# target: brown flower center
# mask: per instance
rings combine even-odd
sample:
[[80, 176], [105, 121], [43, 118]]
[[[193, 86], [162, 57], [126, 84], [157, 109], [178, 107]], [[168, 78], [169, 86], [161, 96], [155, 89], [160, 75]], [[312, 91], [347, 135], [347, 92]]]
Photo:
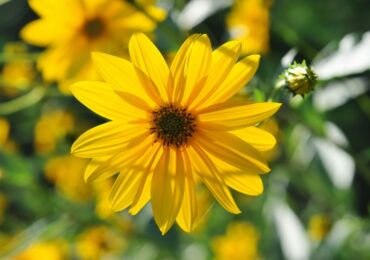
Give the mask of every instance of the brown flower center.
[[153, 115], [152, 126], [150, 129], [152, 134], [156, 135], [156, 141], [160, 140], [166, 146], [174, 146], [179, 147], [184, 144], [186, 144], [193, 134], [195, 130], [195, 118], [192, 114], [188, 112], [186, 108], [182, 108], [176, 107], [171, 104], [170, 105], [162, 106], [157, 110], [153, 111]]
[[93, 39], [98, 37], [102, 35], [103, 34], [105, 30], [105, 26], [104, 21], [100, 18], [99, 17], [95, 17], [86, 21], [84, 26], [83, 29], [83, 30], [85, 34], [89, 39]]

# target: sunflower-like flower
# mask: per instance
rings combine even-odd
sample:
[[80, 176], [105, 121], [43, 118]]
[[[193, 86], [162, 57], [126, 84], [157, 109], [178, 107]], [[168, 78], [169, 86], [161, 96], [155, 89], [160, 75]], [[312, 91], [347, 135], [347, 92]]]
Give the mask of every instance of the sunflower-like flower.
[[231, 38], [234, 39], [241, 40], [243, 44], [242, 47], [242, 54], [248, 54], [255, 53], [266, 54], [269, 50], [269, 12], [271, 4], [271, 0], [236, 0], [227, 18], [226, 22]]
[[250, 223], [246, 222], [232, 222], [227, 227], [225, 235], [218, 236], [213, 239], [211, 243], [212, 248], [215, 255], [214, 260], [226, 260], [230, 259], [237, 260], [253, 260], [260, 259], [258, 251], [258, 244], [260, 237], [258, 230]]
[[37, 64], [46, 80], [59, 82], [62, 91], [67, 92], [66, 86], [72, 81], [84, 79], [98, 79], [90, 59], [90, 51], [102, 51], [124, 56], [126, 52], [122, 47], [127, 45], [131, 35], [135, 32], [150, 32], [156, 28], [156, 20], [161, 22], [165, 17], [165, 11], [152, 5], [154, 1], [137, 1], [137, 5], [148, 14], [143, 13], [127, 1], [121, 0], [65, 0], [61, 1], [43, 0], [28, 0], [30, 6], [41, 18], [31, 22], [21, 31], [21, 36], [25, 41], [34, 45], [48, 48], [40, 57]]
[[233, 199], [229, 187], [249, 195], [259, 195], [263, 190], [263, 185], [259, 174], [268, 172], [269, 168], [260, 152], [270, 149], [275, 145], [275, 137], [254, 125], [275, 113], [281, 105], [277, 103], [254, 103], [229, 100], [233, 95], [241, 90], [254, 74], [258, 66], [259, 55], [251, 55], [237, 62], [241, 47], [240, 41], [229, 41], [212, 52], [211, 43], [206, 35], [192, 35], [183, 43], [169, 67], [155, 45], [142, 33], [133, 35], [129, 43], [130, 61], [103, 53], [92, 53], [93, 61], [105, 82], [80, 82], [71, 86], [72, 93], [78, 100], [94, 112], [110, 121], [87, 131], [76, 140], [71, 149], [74, 155], [92, 159], [85, 172], [85, 180], [90, 181], [106, 178], [120, 172], [111, 191], [112, 209], [118, 212], [131, 206], [130, 213], [135, 215], [151, 200], [154, 219], [164, 235], [176, 221], [183, 230], [191, 231], [202, 213], [198, 212], [196, 185], [199, 181], [204, 184], [222, 206], [229, 212], [237, 214], [241, 212]]

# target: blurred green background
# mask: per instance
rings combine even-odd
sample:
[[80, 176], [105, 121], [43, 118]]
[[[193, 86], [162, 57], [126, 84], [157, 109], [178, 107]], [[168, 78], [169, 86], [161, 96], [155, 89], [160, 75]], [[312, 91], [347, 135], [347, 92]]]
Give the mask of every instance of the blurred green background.
[[[276, 98], [284, 104], [269, 129], [276, 133], [279, 144], [271, 159], [271, 173], [262, 177], [266, 190], [260, 197], [248, 197], [234, 194], [243, 213], [239, 215], [228, 214], [216, 202], [197, 231], [187, 234], [174, 226], [166, 236], [161, 235], [152, 219], [150, 207], [134, 217], [125, 212], [110, 214], [104, 202], [106, 194], [104, 185], [110, 187], [110, 182], [86, 188], [81, 175], [75, 175], [64, 181], [59, 178], [80, 170], [83, 164], [68, 157], [70, 145], [80, 133], [103, 121], [81, 105], [71, 96], [62, 95], [54, 83], [45, 83], [35, 69], [35, 61], [42, 48], [20, 44], [19, 31], [27, 23], [37, 18], [25, 0], [0, 1], [0, 66], [2, 74], [0, 82], [0, 258], [12, 258], [36, 244], [41, 245], [22, 259], [43, 259], [36, 256], [44, 255], [48, 259], [106, 259], [237, 259], [370, 259], [370, 123], [370, 100], [369, 95], [370, 73], [370, 9], [368, 0], [310, 0], [275, 0], [270, 5], [269, 51], [264, 55], [256, 76], [246, 89], [246, 93], [258, 101], [266, 100], [272, 92], [280, 75], [294, 59], [300, 62], [304, 59], [314, 68], [320, 79], [314, 91], [303, 98], [299, 96], [294, 97], [284, 88]], [[192, 13], [191, 7], [196, 1], [164, 0], [157, 3], [168, 10], [168, 17], [156, 30], [156, 43], [164, 53], [176, 50], [187, 34], [197, 32], [208, 33], [215, 47], [231, 38], [225, 21], [231, 10], [232, 1], [214, 1], [211, 8], [197, 24], [183, 26], [182, 21], [187, 21], [186, 12]], [[5, 65], [15, 60], [6, 50], [13, 41], [31, 69], [31, 82], [13, 87], [6, 78]], [[52, 140], [48, 143], [42, 143], [46, 137]]]

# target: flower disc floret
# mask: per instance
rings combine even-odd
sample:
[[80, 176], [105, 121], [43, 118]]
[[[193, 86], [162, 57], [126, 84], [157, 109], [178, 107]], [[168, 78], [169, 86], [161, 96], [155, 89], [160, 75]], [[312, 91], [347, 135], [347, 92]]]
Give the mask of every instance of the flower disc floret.
[[83, 27], [83, 33], [90, 39], [94, 39], [100, 36], [104, 33], [105, 29], [105, 25], [104, 21], [100, 18], [99, 17], [95, 17], [86, 21], [86, 22]]
[[164, 146], [174, 146], [179, 147], [187, 143], [192, 136], [195, 130], [195, 117], [191, 113], [187, 112], [187, 109], [174, 106], [171, 104], [162, 107], [157, 110], [153, 111], [153, 118], [151, 132], [153, 134], [156, 136], [156, 141], [161, 140]]

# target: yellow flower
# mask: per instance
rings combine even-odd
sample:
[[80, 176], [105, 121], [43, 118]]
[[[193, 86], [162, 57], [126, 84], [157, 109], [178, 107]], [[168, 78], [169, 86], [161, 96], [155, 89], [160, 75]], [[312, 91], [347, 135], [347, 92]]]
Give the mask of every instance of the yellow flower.
[[113, 255], [117, 254], [122, 253], [126, 246], [126, 242], [119, 234], [108, 228], [104, 226], [98, 226], [90, 228], [80, 235], [77, 241], [77, 251], [81, 258], [82, 259], [90, 260], [99, 259], [110, 259]]
[[[12, 140], [9, 136], [11, 127], [9, 123], [6, 118], [0, 117], [0, 149], [7, 152], [16, 152], [17, 150], [17, 146], [13, 139]], [[1, 178], [1, 173], [0, 176]]]
[[268, 52], [269, 48], [269, 14], [270, 0], [237, 0], [228, 17], [226, 22], [231, 38], [241, 40], [243, 44], [242, 49], [242, 54], [259, 53], [264, 54]]
[[74, 126], [74, 119], [73, 115], [68, 112], [60, 110], [55, 110], [57, 111], [48, 112], [43, 115], [38, 121], [35, 127], [35, 148], [37, 153], [44, 154], [52, 152], [55, 148], [58, 141], [73, 130]]
[[55, 184], [57, 190], [70, 199], [74, 201], [84, 201], [90, 198], [92, 194], [92, 191], [90, 186], [84, 182], [83, 175], [84, 169], [87, 164], [87, 160], [82, 159], [71, 156], [60, 156], [52, 158], [48, 161], [45, 167], [45, 175], [51, 182]]
[[4, 118], [0, 117], [0, 147], [3, 148], [8, 140], [9, 136], [10, 126], [9, 122]]
[[111, 218], [114, 212], [111, 210], [111, 206], [109, 202], [109, 195], [113, 180], [109, 179], [91, 184], [86, 184], [83, 175], [87, 164], [87, 160], [68, 155], [66, 156], [59, 156], [49, 159], [46, 164], [44, 169], [46, 178], [52, 183], [54, 183], [57, 190], [66, 197], [73, 201], [79, 202], [83, 202], [95, 197], [96, 201], [96, 206], [95, 211], [97, 216], [102, 219], [106, 219]]
[[27, 58], [27, 49], [25, 45], [21, 43], [15, 42], [17, 43], [7, 43], [4, 48], [4, 52], [3, 55], [10, 61], [4, 64], [1, 75], [1, 92], [8, 96], [12, 96], [16, 95], [20, 91], [27, 89], [30, 85], [35, 76], [35, 72], [33, 64], [34, 63]]
[[[102, 219], [108, 219], [114, 216], [114, 212], [112, 211], [111, 206], [109, 199], [110, 190], [112, 185], [112, 180], [110, 179], [106, 179], [106, 180], [99, 182], [97, 182], [93, 183], [93, 186], [94, 192], [96, 196], [96, 203], [95, 212], [98, 217]], [[81, 176], [82, 178], [84, 170], [81, 175]]]
[[325, 237], [330, 230], [331, 228], [331, 224], [329, 219], [326, 215], [322, 214], [317, 214], [312, 216], [309, 220], [309, 224], [308, 229], [310, 237], [314, 240], [319, 241], [325, 238]]
[[30, 246], [25, 250], [19, 254], [13, 257], [12, 259], [17, 260], [60, 260], [67, 259], [68, 252], [67, 251], [67, 246], [65, 242], [63, 241], [47, 241], [43, 242], [40, 242], [33, 244]]
[[254, 226], [249, 223], [245, 222], [235, 222], [230, 224], [227, 228], [225, 235], [214, 238], [212, 242], [212, 248], [215, 255], [215, 260], [227, 260], [231, 259], [236, 260], [250, 260], [259, 258], [258, 251], [258, 247], [259, 235], [257, 231]]
[[103, 179], [120, 172], [112, 189], [111, 196], [113, 210], [119, 211], [131, 206], [130, 213], [136, 214], [151, 200], [154, 218], [164, 235], [176, 221], [184, 231], [191, 231], [198, 215], [195, 187], [195, 178], [199, 178], [223, 207], [230, 212], [237, 214], [241, 212], [232, 197], [229, 187], [246, 194], [257, 195], [262, 193], [263, 185], [259, 174], [268, 172], [269, 168], [260, 152], [271, 149], [275, 144], [275, 138], [268, 133], [255, 127], [256, 123], [268, 118], [278, 110], [280, 103], [242, 103], [228, 100], [236, 93], [253, 77], [259, 62], [259, 55], [249, 56], [237, 62], [241, 46], [240, 41], [227, 42], [212, 53], [211, 43], [206, 35], [192, 35], [183, 44], [169, 67], [155, 45], [142, 33], [132, 35], [129, 45], [131, 62], [117, 57], [102, 53], [93, 53], [93, 61], [105, 82], [86, 81], [77, 83], [71, 87], [72, 94], [82, 103], [96, 113], [112, 121], [89, 130], [79, 137], [72, 146], [72, 153], [77, 156], [92, 159], [85, 172], [85, 179], [89, 181]]
[[[21, 32], [22, 38], [29, 43], [39, 46], [48, 47], [38, 61], [38, 66], [46, 80], [58, 81], [62, 91], [67, 92], [66, 85], [63, 81], [67, 80], [76, 80], [84, 78], [93, 79], [97, 77], [90, 60], [90, 51], [104, 51], [121, 55], [125, 54], [121, 46], [126, 46], [129, 39], [133, 32], [149, 32], [155, 29], [156, 23], [145, 14], [136, 9], [129, 1], [117, 0], [65, 0], [61, 1], [41, 0], [29, 0], [30, 6], [41, 18], [28, 24]], [[164, 11], [145, 2], [141, 1], [142, 7], [148, 14], [159, 21], [164, 19], [165, 15]]]
[[5, 194], [0, 192], [0, 225], [2, 224], [5, 211], [8, 205], [8, 202], [6, 197]]

